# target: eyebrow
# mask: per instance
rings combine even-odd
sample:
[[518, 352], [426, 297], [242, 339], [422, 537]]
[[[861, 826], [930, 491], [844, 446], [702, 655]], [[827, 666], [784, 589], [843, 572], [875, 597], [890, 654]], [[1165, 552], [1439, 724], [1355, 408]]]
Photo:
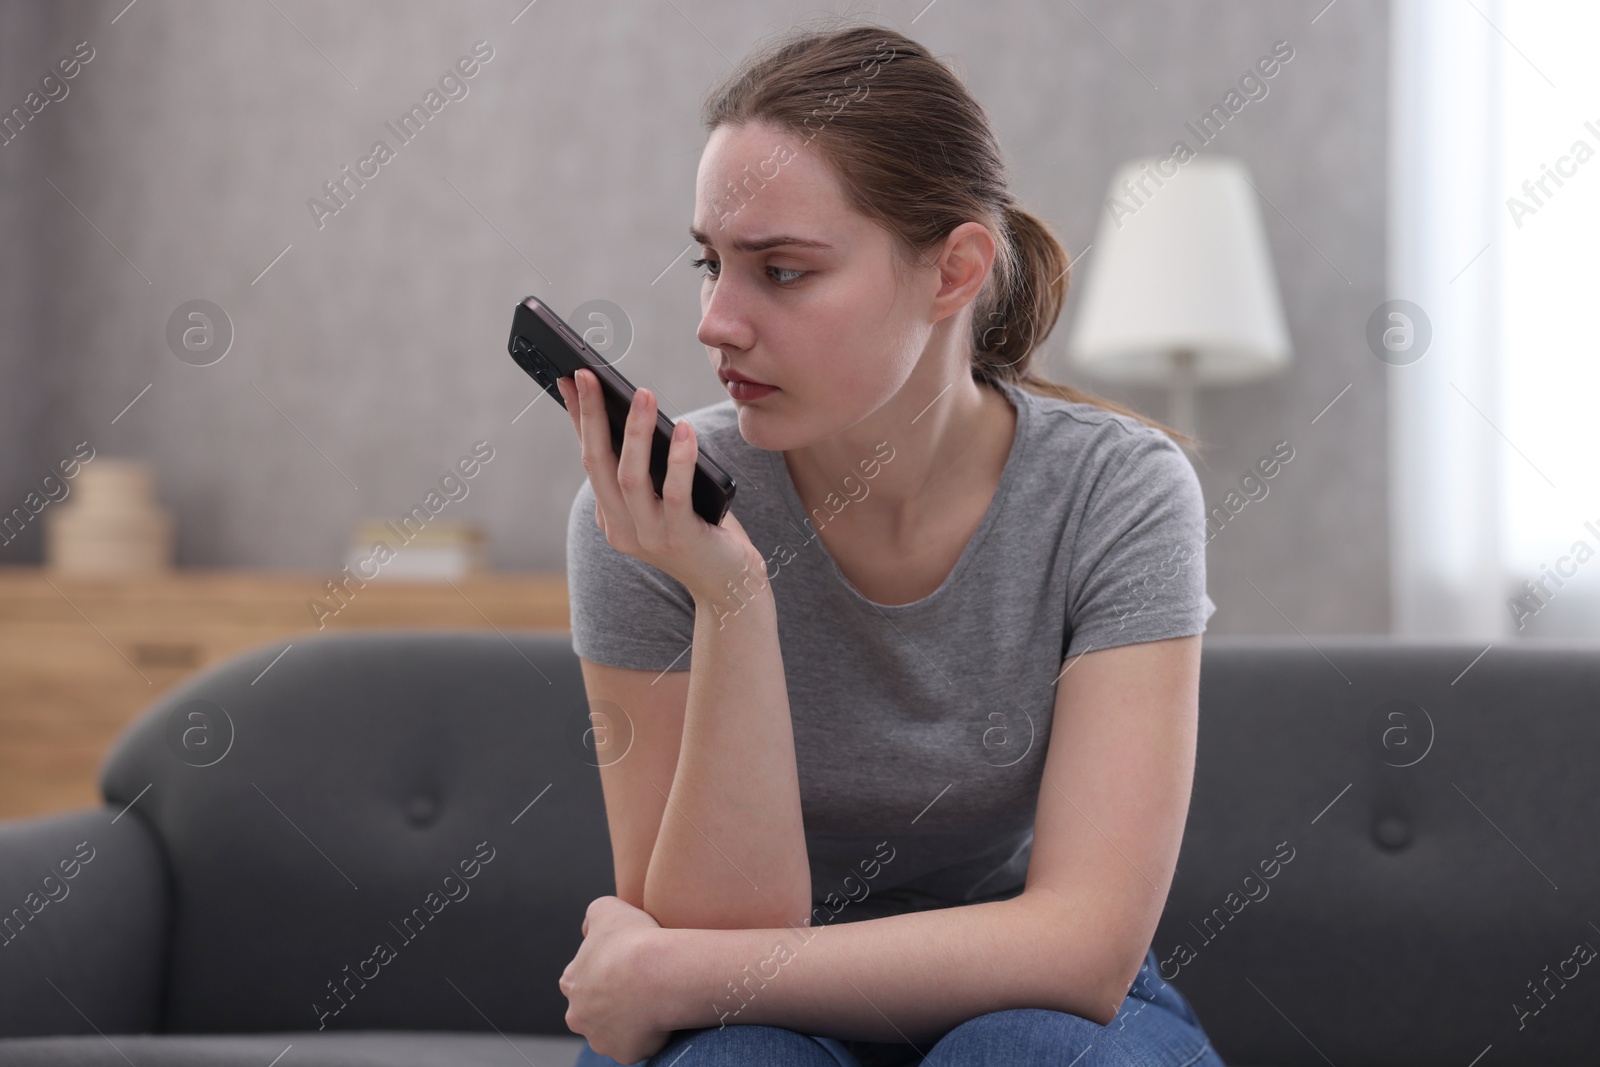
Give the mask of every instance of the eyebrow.
[[[736, 251], [751, 253], [782, 246], [790, 246], [821, 249], [831, 249], [831, 245], [818, 241], [785, 234], [777, 234], [764, 237], [749, 239], [735, 239], [730, 243]], [[692, 225], [688, 231], [692, 239], [699, 244], [715, 247], [709, 236]]]

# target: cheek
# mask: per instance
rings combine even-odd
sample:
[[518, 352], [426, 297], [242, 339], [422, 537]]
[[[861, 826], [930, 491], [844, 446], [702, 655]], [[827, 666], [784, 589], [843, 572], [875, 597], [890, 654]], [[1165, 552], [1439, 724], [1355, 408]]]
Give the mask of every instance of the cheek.
[[892, 362], [882, 350], [868, 347], [839, 345], [834, 347], [813, 349], [803, 368], [788, 375], [796, 384], [785, 399], [791, 410], [803, 411], [807, 435], [813, 437], [830, 436], [858, 423], [890, 399], [902, 379]]
[[836, 294], [836, 298], [812, 309], [804, 322], [798, 323], [793, 351], [806, 353], [804, 360], [797, 360], [791, 378], [801, 378], [807, 403], [820, 405], [830, 422], [848, 426], [887, 401], [911, 373], [923, 348], [914, 325], [905, 321], [891, 293], [868, 292], [865, 286]]
[[814, 309], [802, 325], [808, 336], [806, 347], [818, 352], [818, 356], [863, 379], [872, 380], [894, 379], [905, 364], [915, 362], [915, 354], [908, 356], [908, 351], [919, 348], [913, 342], [911, 324], [906, 321], [907, 301], [895, 299], [895, 292], [864, 283], [844, 287]]

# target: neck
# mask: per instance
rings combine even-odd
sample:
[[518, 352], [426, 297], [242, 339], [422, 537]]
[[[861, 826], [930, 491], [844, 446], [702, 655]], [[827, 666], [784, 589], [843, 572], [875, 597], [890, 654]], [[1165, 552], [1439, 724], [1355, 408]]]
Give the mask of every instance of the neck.
[[[976, 382], [965, 364], [952, 373], [920, 375], [920, 366], [895, 396], [867, 417], [838, 435], [783, 453], [792, 481], [808, 511], [823, 504], [831, 493], [852, 501], [840, 518], [848, 516], [852, 527], [894, 537], [927, 521], [961, 486], [993, 475], [994, 455], [999, 454], [1002, 467], [1015, 431], [1015, 411], [1000, 389]], [[867, 481], [861, 464], [877, 472]]]

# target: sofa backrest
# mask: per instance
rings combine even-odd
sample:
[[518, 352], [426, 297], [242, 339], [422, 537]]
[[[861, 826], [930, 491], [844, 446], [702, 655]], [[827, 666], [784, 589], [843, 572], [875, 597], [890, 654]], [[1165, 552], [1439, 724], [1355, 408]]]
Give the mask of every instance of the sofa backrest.
[[[1600, 980], [1584, 946], [1600, 946], [1600, 788], [1600, 649], [1571, 643], [1472, 645], [1321, 636], [1307, 640], [1207, 637], [1204, 647], [1197, 768], [1184, 845], [1154, 946], [1164, 974], [1190, 999], [1226, 1062], [1277, 1066], [1469, 1064], [1488, 1047], [1496, 1065], [1587, 1061]], [[598, 771], [582, 738], [589, 725], [582, 681], [567, 633], [389, 630], [341, 634], [261, 648], [195, 677], [147, 710], [108, 758], [101, 781], [108, 801], [147, 821], [168, 854], [174, 923], [162, 1018], [168, 1030], [217, 1031], [387, 1027], [567, 1034], [558, 975], [579, 946], [586, 903], [614, 890]]]
[[1600, 786], [1600, 646], [1576, 643], [1475, 644], [1321, 637], [1205, 639], [1197, 765], [1191, 808], [1173, 887], [1153, 945], [1165, 975], [1189, 998], [1226, 1063], [1325, 1066], [1328, 1062], [1376, 1067], [1474, 1063], [1505, 1065], [1592, 1062], [1600, 1008], [1600, 963], [1590, 963], [1600, 943]]
[[589, 900], [614, 891], [600, 777], [582, 742], [589, 715], [580, 672], [565, 631], [511, 633], [371, 629], [263, 647], [195, 676], [152, 706], [122, 737], [101, 770], [104, 795], [150, 823], [165, 848], [173, 890], [173, 931], [164, 986], [163, 1028], [177, 1032], [387, 1028], [485, 1030], [569, 1035], [557, 979], [582, 942], [581, 923]]

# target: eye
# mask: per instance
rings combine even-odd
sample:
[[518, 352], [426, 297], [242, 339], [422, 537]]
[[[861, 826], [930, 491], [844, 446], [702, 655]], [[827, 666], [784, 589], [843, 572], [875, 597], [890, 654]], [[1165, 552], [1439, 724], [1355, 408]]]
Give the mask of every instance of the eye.
[[[766, 270], [794, 276], [786, 280], [774, 278], [774, 282], [783, 287], [790, 287], [808, 272], [806, 271], [770, 266]], [[720, 261], [701, 258], [689, 261], [691, 266], [697, 268], [708, 268], [704, 276], [714, 279], [719, 276], [720, 268]], [[719, 269], [711, 271], [712, 266]]]

